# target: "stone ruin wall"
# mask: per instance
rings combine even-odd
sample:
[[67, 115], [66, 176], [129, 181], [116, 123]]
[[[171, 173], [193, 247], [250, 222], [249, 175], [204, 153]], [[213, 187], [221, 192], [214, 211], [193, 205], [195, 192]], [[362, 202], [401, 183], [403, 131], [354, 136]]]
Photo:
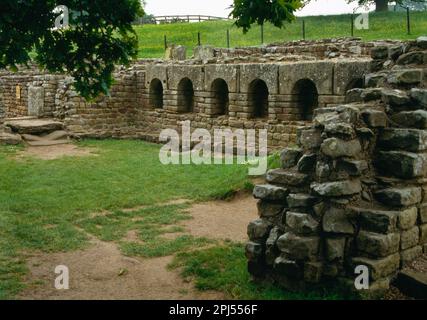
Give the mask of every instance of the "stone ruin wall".
[[399, 270], [427, 251], [427, 104], [427, 38], [422, 38], [417, 42], [377, 47], [372, 50], [372, 72], [365, 76], [366, 88], [349, 90], [346, 103], [336, 107], [317, 109], [313, 123], [298, 130], [298, 147], [286, 148], [281, 155], [281, 168], [269, 171], [266, 176], [266, 184], [255, 186], [254, 195], [258, 200], [259, 218], [248, 225], [249, 241], [246, 247], [249, 272], [256, 278], [267, 278], [291, 290], [299, 290], [330, 280], [338, 280], [354, 291], [355, 267], [361, 265], [368, 267], [370, 276], [370, 293], [379, 294], [387, 289]]
[[[354, 80], [360, 79], [369, 67], [369, 60], [367, 56], [374, 43], [365, 44], [356, 39], [338, 39], [307, 42], [296, 42], [262, 48], [214, 49], [212, 57], [182, 61], [142, 60], [129, 68], [119, 68], [116, 73], [116, 83], [111, 91], [111, 97], [101, 97], [92, 103], [85, 102], [73, 91], [70, 78], [60, 75], [46, 75], [33, 69], [15, 74], [3, 72], [0, 77], [0, 116], [4, 118], [32, 115], [55, 118], [64, 121], [69, 131], [76, 136], [89, 137], [109, 137], [140, 138], [151, 141], [157, 141], [160, 131], [166, 128], [180, 129], [180, 121], [191, 120], [193, 128], [204, 128], [211, 130], [218, 128], [243, 128], [268, 129], [269, 150], [277, 149], [296, 142], [296, 130], [310, 121], [311, 116], [307, 116], [301, 108], [296, 87], [297, 80], [306, 79], [313, 83], [318, 98], [317, 107], [325, 107], [344, 103], [345, 92]], [[257, 80], [264, 84], [268, 92], [268, 110], [260, 117], [254, 116], [254, 93], [250, 92], [251, 83]], [[190, 80], [194, 91], [192, 110], [182, 110], [180, 82], [186, 78]], [[215, 79], [223, 79], [227, 85], [228, 95], [227, 110], [219, 110], [215, 89], [212, 85]], [[152, 100], [151, 83], [158, 78], [162, 84], [163, 96], [162, 107], [154, 106]], [[18, 84], [21, 89], [21, 100], [16, 99], [16, 88]], [[42, 95], [42, 102], [35, 100]]]

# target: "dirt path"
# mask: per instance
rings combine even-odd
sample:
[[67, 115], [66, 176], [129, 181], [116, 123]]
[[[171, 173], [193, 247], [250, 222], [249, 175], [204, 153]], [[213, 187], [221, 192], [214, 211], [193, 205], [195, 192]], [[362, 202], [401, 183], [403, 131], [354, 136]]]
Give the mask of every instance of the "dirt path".
[[61, 144], [63, 145], [43, 146], [39, 146], [35, 147], [33, 146], [28, 146], [22, 151], [18, 153], [16, 157], [19, 158], [28, 156], [36, 158], [43, 160], [52, 160], [60, 158], [66, 156], [80, 157], [87, 156], [96, 156], [95, 149], [91, 148], [85, 148], [79, 147], [74, 144]]
[[[88, 249], [66, 253], [44, 254], [35, 255], [28, 259], [29, 274], [27, 283], [34, 283], [23, 292], [19, 298], [24, 299], [157, 299], [187, 299], [191, 300], [200, 299], [212, 299], [217, 300], [225, 298], [220, 292], [200, 292], [195, 289], [192, 283], [185, 283], [176, 270], [167, 270], [167, 265], [172, 261], [173, 256], [149, 259], [133, 258], [122, 256], [115, 243], [103, 242], [93, 238], [91, 245]], [[248, 194], [239, 196], [231, 201], [218, 201], [196, 204], [189, 209], [194, 218], [187, 221], [183, 224], [189, 234], [196, 236], [202, 236], [214, 239], [230, 239], [236, 241], [246, 241], [246, 227], [248, 222], [256, 218], [255, 200]], [[56, 276], [54, 270], [57, 265], [66, 265], [70, 271], [70, 289], [59, 291], [54, 288], [54, 280]]]

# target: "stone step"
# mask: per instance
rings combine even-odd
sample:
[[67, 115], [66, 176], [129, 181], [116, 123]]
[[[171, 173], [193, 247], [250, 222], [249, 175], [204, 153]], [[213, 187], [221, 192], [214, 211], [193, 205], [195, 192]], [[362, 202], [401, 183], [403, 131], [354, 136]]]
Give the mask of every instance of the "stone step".
[[427, 299], [427, 274], [419, 272], [413, 271], [400, 271], [394, 284], [401, 292], [409, 296], [413, 297], [417, 299], [423, 299], [423, 300]]
[[27, 141], [27, 143], [28, 145], [37, 147], [44, 146], [50, 146], [57, 145], [68, 144], [72, 141], [63, 139], [64, 140], [51, 140], [33, 141]]
[[15, 120], [9, 120], [5, 122], [5, 125], [11, 128], [15, 132], [21, 134], [30, 134], [35, 135], [44, 134], [48, 134], [58, 130], [62, 130], [64, 126], [62, 122], [57, 121], [50, 119], [17, 119]]
[[62, 130], [58, 130], [60, 131], [55, 131], [47, 135], [43, 136], [39, 136], [27, 134], [22, 134], [22, 138], [26, 141], [47, 141], [60, 140], [67, 139], [69, 136], [67, 132]]

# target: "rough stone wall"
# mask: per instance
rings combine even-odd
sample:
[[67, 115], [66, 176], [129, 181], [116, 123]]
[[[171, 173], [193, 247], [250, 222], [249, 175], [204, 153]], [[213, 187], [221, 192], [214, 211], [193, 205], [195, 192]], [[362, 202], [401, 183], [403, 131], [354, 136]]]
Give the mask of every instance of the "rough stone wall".
[[54, 114], [55, 118], [63, 120], [67, 129], [75, 135], [81, 137], [90, 137], [103, 138], [112, 137], [131, 138], [136, 137], [139, 130], [137, 126], [138, 122], [136, 117], [137, 95], [137, 85], [135, 71], [129, 71], [123, 72], [118, 72], [115, 76], [116, 82], [111, 89], [111, 97], [101, 96], [93, 102], [88, 102], [79, 96], [72, 88], [72, 79], [66, 78], [59, 82], [58, 89], [55, 98], [55, 109]]
[[347, 95], [347, 103], [336, 107], [316, 109], [314, 123], [298, 130], [298, 147], [285, 149], [281, 156], [282, 168], [269, 171], [266, 176], [267, 184], [255, 186], [254, 195], [258, 200], [259, 218], [248, 225], [249, 241], [246, 247], [249, 272], [257, 278], [267, 277], [291, 290], [301, 290], [313, 284], [328, 280], [342, 280], [354, 289], [355, 267], [361, 265], [368, 267], [371, 281], [370, 290], [376, 293], [388, 287], [390, 282], [399, 270], [427, 250], [427, 113], [425, 109], [427, 105], [427, 39], [421, 39], [417, 42], [397, 45], [379, 46], [372, 50], [372, 73], [366, 75], [365, 82], [367, 88], [350, 90]]

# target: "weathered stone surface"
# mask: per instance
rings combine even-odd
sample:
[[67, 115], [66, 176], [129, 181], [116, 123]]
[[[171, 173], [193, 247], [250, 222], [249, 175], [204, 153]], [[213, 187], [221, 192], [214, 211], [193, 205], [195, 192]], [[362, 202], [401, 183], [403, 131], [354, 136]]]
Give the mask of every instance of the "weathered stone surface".
[[391, 254], [398, 252], [399, 248], [400, 240], [400, 236], [398, 233], [382, 234], [375, 233], [364, 231], [360, 231], [357, 237], [356, 241], [358, 252], [362, 254], [365, 254], [370, 257], [385, 257]]
[[314, 234], [318, 231], [319, 223], [310, 216], [309, 214], [293, 212], [287, 212], [286, 215], [286, 222], [289, 227], [297, 234], [307, 235]]
[[395, 206], [410, 206], [419, 203], [421, 200], [421, 188], [414, 187], [410, 188], [392, 188], [381, 190], [375, 193], [375, 196], [378, 200], [386, 205]]
[[385, 234], [390, 233], [396, 231], [396, 229], [399, 212], [395, 211], [386, 211], [369, 209], [359, 208], [352, 208], [352, 210], [356, 211], [359, 218], [360, 228], [363, 230], [368, 231]]
[[427, 243], [427, 224], [419, 225], [420, 235], [419, 243], [422, 245], [426, 243]]
[[270, 230], [272, 227], [271, 223], [263, 219], [258, 219], [249, 223], [247, 230], [247, 233], [250, 240], [253, 241], [265, 239], [269, 234]]
[[352, 176], [359, 176], [363, 174], [367, 169], [368, 171], [368, 165], [366, 161], [364, 160], [356, 160], [340, 159], [338, 163], [338, 166], [339, 170], [343, 170]]
[[215, 57], [215, 51], [213, 46], [205, 45], [201, 45], [203, 46], [197, 46], [193, 49], [194, 59], [199, 60], [200, 60], [204, 63], [208, 63], [207, 62]]
[[28, 89], [28, 115], [31, 116], [39, 117], [43, 115], [44, 111], [44, 105], [45, 91], [43, 87], [39, 87], [31, 86]]
[[367, 109], [362, 112], [362, 117], [364, 121], [369, 127], [374, 128], [378, 128], [387, 126], [387, 115], [382, 111], [377, 110], [373, 109]]
[[379, 172], [385, 175], [406, 179], [410, 179], [423, 176], [427, 170], [427, 155], [423, 154], [419, 154], [402, 151], [382, 151], [378, 153], [378, 155], [375, 164]]
[[407, 230], [415, 226], [417, 219], [418, 215], [418, 211], [416, 207], [412, 207], [412, 208], [407, 209], [400, 212], [398, 218], [398, 226], [400, 229]]
[[265, 253], [266, 263], [269, 265], [273, 265], [276, 258], [278, 254], [278, 249], [276, 245], [276, 243], [281, 234], [279, 228], [277, 227], [273, 227], [275, 228], [271, 229], [270, 233], [266, 241], [266, 248]]
[[321, 279], [323, 270], [323, 264], [319, 262], [308, 262], [304, 264], [304, 280], [309, 283], [319, 283]]
[[382, 95], [382, 89], [380, 88], [365, 88], [367, 89], [363, 89], [363, 91], [361, 95], [362, 100], [366, 102], [377, 100], [381, 99]]
[[410, 103], [410, 98], [405, 91], [399, 90], [387, 89], [383, 89], [382, 92], [382, 101], [387, 104], [389, 104], [393, 107], [398, 107], [406, 105]]
[[412, 229], [406, 230], [401, 233], [401, 250], [404, 250], [413, 247], [417, 245], [419, 241], [419, 228], [417, 227], [413, 227]]
[[258, 212], [260, 217], [274, 217], [281, 213], [283, 210], [285, 205], [284, 204], [280, 204], [268, 202], [267, 201], [260, 200], [257, 204], [258, 208]]
[[254, 242], [248, 242], [246, 245], [245, 250], [245, 254], [248, 260], [252, 261], [256, 261], [260, 259], [262, 256], [263, 252], [263, 248], [261, 244]]
[[303, 150], [299, 148], [285, 148], [282, 152], [280, 156], [282, 167], [284, 169], [291, 168], [297, 165], [298, 161], [301, 157], [303, 153]]
[[400, 263], [400, 256], [397, 252], [396, 254], [391, 255], [382, 259], [372, 259], [361, 257], [356, 257], [352, 259], [353, 266], [364, 265], [368, 267], [371, 280], [378, 280], [386, 277], [395, 273], [399, 269]]
[[419, 207], [419, 221], [423, 224], [427, 224], [427, 203], [422, 203]]
[[21, 143], [22, 143], [22, 139], [20, 135], [18, 134], [13, 134], [4, 132], [0, 132], [0, 144], [9, 145], [17, 145]]
[[415, 152], [423, 151], [427, 149], [427, 133], [425, 130], [411, 129], [405, 129], [387, 128], [383, 129], [379, 137], [378, 143], [381, 148], [389, 150], [393, 150], [397, 149]]
[[355, 227], [352, 221], [353, 217], [351, 212], [343, 209], [332, 207], [325, 212], [322, 223], [323, 231], [326, 232], [340, 234], [354, 234], [355, 230]]
[[383, 60], [387, 59], [388, 55], [388, 47], [386, 46], [377, 46], [373, 48], [372, 47], [371, 54], [372, 59], [376, 59]]
[[427, 49], [427, 37], [425, 36], [421, 36], [416, 39], [417, 46], [418, 46], [423, 49]]
[[283, 252], [286, 253], [289, 258], [293, 260], [310, 260], [315, 259], [318, 254], [319, 250], [320, 239], [317, 237], [304, 237], [298, 236], [291, 232], [287, 232], [278, 239], [277, 244], [278, 248]]
[[267, 172], [266, 178], [267, 182], [275, 184], [279, 184], [291, 186], [300, 186], [306, 184], [309, 180], [309, 176], [305, 174], [282, 169], [275, 169]]
[[338, 196], [352, 195], [358, 193], [362, 190], [361, 185], [359, 180], [347, 180], [345, 181], [340, 181], [321, 183], [312, 183], [311, 187], [313, 191], [322, 196], [329, 196], [333, 197]]
[[179, 61], [186, 60], [186, 48], [185, 46], [177, 45], [179, 46], [173, 45], [172, 45], [168, 47], [165, 52], [165, 60], [175, 60]]
[[327, 238], [326, 241], [326, 255], [328, 260], [330, 261], [343, 259], [346, 242], [346, 238]]
[[425, 108], [426, 106], [427, 108], [427, 90], [425, 89], [416, 88], [412, 88], [410, 92], [410, 95], [413, 100], [419, 105]]
[[35, 135], [44, 133], [48, 133], [59, 130], [63, 130], [63, 123], [58, 121], [50, 120], [34, 119], [29, 120], [17, 120], [9, 121], [5, 122], [5, 125], [12, 128], [13, 131], [22, 134], [35, 134]]
[[299, 194], [290, 194], [287, 198], [287, 203], [289, 208], [311, 207], [318, 201], [318, 198], [311, 196], [307, 194], [297, 193]]
[[396, 45], [388, 48], [388, 57], [393, 60], [396, 60], [403, 52], [404, 46], [402, 45]]
[[317, 158], [317, 155], [315, 154], [309, 154], [302, 156], [301, 159], [300, 159], [297, 164], [298, 171], [304, 173], [308, 173], [312, 171], [314, 171]]
[[321, 148], [322, 153], [333, 158], [344, 157], [353, 157], [357, 155], [361, 152], [361, 146], [359, 141], [357, 140], [346, 141], [336, 138], [328, 138], [322, 143]]
[[387, 80], [390, 84], [405, 85], [412, 85], [420, 83], [422, 79], [422, 70], [418, 69], [408, 69], [404, 70], [398, 70], [391, 73], [387, 79]]
[[332, 123], [325, 125], [325, 127], [324, 132], [330, 135], [340, 135], [348, 137], [350, 137], [354, 135], [354, 131], [353, 127], [349, 124], [344, 123], [340, 122], [335, 122], [337, 123]]
[[313, 149], [317, 148], [321, 145], [323, 140], [321, 136], [321, 130], [315, 129], [306, 129], [298, 131], [298, 141], [299, 145], [306, 149]]
[[414, 52], [409, 52], [402, 55], [397, 59], [397, 64], [401, 65], [418, 64], [423, 64], [424, 60], [424, 52], [418, 51], [412, 51]]
[[288, 194], [289, 194], [289, 190], [285, 188], [277, 186], [266, 184], [264, 185], [256, 185], [254, 188], [253, 192], [253, 196], [257, 199], [265, 200], [278, 201], [285, 200]]
[[298, 265], [296, 261], [287, 259], [286, 257], [280, 256], [274, 261], [274, 268], [275, 272], [288, 276], [295, 279], [301, 279], [303, 276], [303, 269]]
[[401, 266], [402, 268], [407, 266], [411, 264], [412, 262], [423, 254], [423, 250], [421, 246], [416, 246], [411, 248], [400, 252], [401, 262]]
[[405, 127], [409, 127], [421, 129], [426, 129], [427, 127], [427, 111], [423, 110], [418, 110], [414, 111], [411, 111], [403, 112], [396, 114], [392, 115], [391, 120], [392, 118], [392, 121], [400, 125]]

